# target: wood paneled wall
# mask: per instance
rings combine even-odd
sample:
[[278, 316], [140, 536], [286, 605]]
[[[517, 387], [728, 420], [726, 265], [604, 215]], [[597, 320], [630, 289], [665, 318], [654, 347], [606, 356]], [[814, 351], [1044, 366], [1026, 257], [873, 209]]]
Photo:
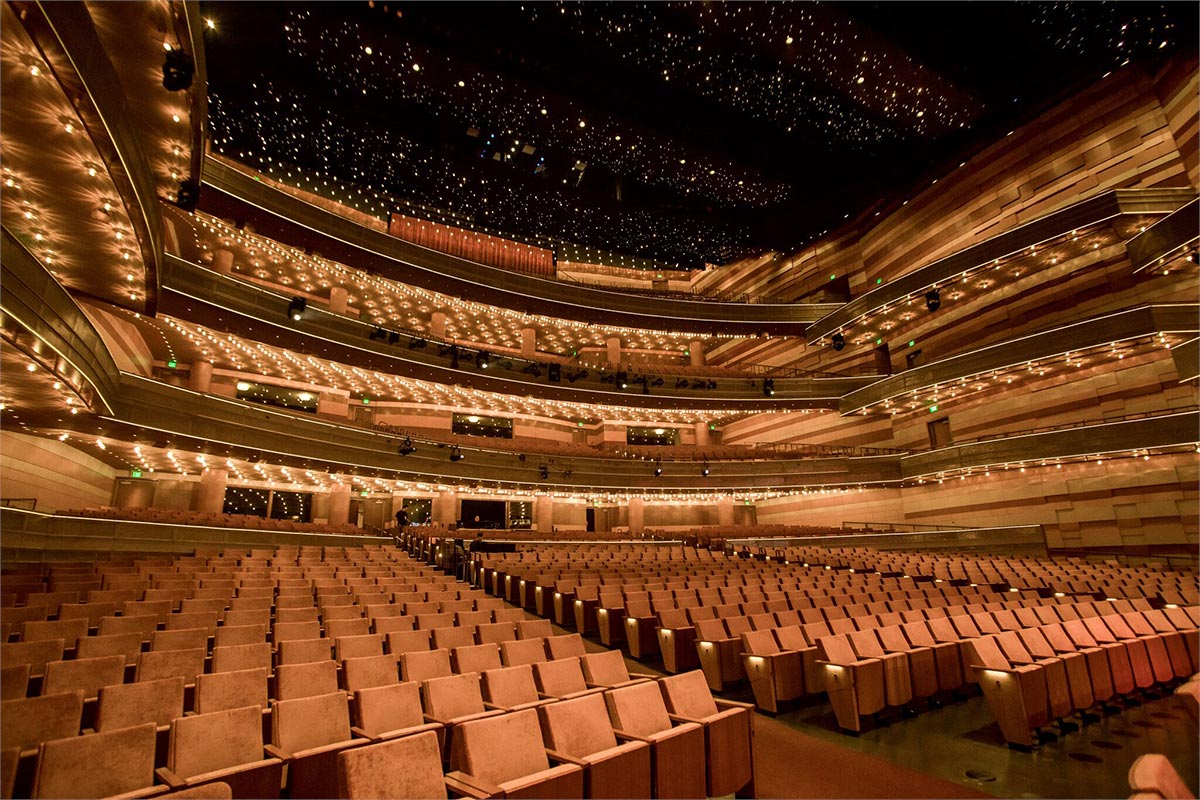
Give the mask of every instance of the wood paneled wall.
[[106, 464], [67, 444], [56, 440], [0, 430], [0, 471], [3, 475], [2, 493], [4, 498], [36, 498], [38, 511], [52, 512], [63, 509], [105, 505], [110, 504], [117, 472]]

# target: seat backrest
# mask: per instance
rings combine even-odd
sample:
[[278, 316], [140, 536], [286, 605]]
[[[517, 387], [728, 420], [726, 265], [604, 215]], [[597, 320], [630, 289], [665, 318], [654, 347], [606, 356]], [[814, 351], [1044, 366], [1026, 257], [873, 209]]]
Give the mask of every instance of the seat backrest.
[[185, 650], [172, 650], [153, 652], [144, 652], [139, 655], [135, 671], [135, 681], [152, 680], [177, 676], [183, 678], [187, 684], [194, 683], [196, 676], [204, 672], [206, 651], [203, 647]]
[[412, 652], [427, 651], [431, 649], [431, 638], [428, 630], [408, 630], [406, 631], [394, 631], [387, 634], [388, 652], [397, 656], [406, 653]]
[[494, 643], [457, 647], [452, 652], [452, 661], [456, 672], [461, 673], [475, 672], [482, 673], [488, 670], [494, 670], [502, 668], [500, 646]]
[[275, 697], [280, 700], [293, 699], [330, 693], [338, 689], [336, 664], [331, 660], [291, 664], [281, 664], [276, 667], [276, 682]]
[[549, 620], [545, 619], [536, 619], [532, 620], [521, 620], [516, 622], [516, 630], [518, 639], [523, 639], [547, 638], [555, 635]]
[[576, 633], [554, 636], [545, 639], [546, 652], [551, 660], [583, 656], [586, 652], [582, 635]]
[[271, 647], [266, 641], [253, 644], [246, 644], [219, 646], [213, 647], [211, 667], [213, 673], [262, 668], [269, 669], [271, 665]]
[[338, 753], [336, 762], [338, 790], [339, 797], [392, 798], [399, 800], [445, 800], [447, 795], [437, 734], [431, 730], [411, 736], [398, 738], [365, 747], [349, 748]]
[[629, 681], [630, 677], [621, 652], [616, 650], [603, 651], [605, 652], [587, 654], [579, 658], [579, 662], [584, 674], [587, 683], [597, 686], [615, 686]]
[[95, 698], [100, 687], [123, 683], [127, 658], [123, 655], [113, 655], [67, 661], [55, 661], [47, 664], [42, 689], [42, 694], [54, 694], [72, 691], [76, 689], [83, 690], [86, 698]]
[[32, 798], [109, 797], [153, 786], [156, 733], [154, 725], [149, 723], [105, 732], [48, 741], [40, 746], [33, 786]]
[[0, 701], [0, 738], [5, 749], [14, 748], [24, 750], [37, 747], [41, 742], [79, 735], [85, 693], [79, 689], [71, 692], [28, 698]]
[[872, 630], [856, 631], [847, 634], [847, 638], [860, 658], [882, 658], [886, 655], [873, 629]]
[[656, 682], [643, 682], [611, 690], [604, 694], [610, 719], [617, 730], [637, 736], [645, 737], [671, 728], [672, 724], [660, 689]]
[[525, 664], [506, 668], [494, 668], [481, 672], [483, 694], [489, 703], [504, 708], [510, 708], [523, 704], [537, 702], [539, 698], [532, 665]]
[[968, 647], [973, 649], [975, 656], [971, 663], [985, 668], [1003, 670], [1010, 669], [1012, 665], [1001, 650], [994, 636], [987, 636], [974, 639], [967, 643]]
[[905, 622], [901, 628], [908, 642], [917, 647], [931, 647], [937, 644], [925, 621]]
[[340, 637], [362, 636], [370, 634], [370, 621], [361, 617], [356, 617], [351, 619], [336, 619], [328, 620], [325, 624], [325, 635], [335, 640]]
[[449, 650], [440, 649], [438, 650], [403, 653], [399, 658], [401, 673], [405, 681], [421, 681], [433, 678], [453, 675]]
[[300, 622], [276, 622], [272, 630], [273, 639], [276, 644], [285, 641], [315, 639], [323, 638], [319, 622], [313, 620]]
[[108, 731], [149, 722], [159, 726], [169, 725], [172, 720], [183, 715], [184, 695], [184, 681], [179, 676], [165, 679], [107, 686], [100, 689], [95, 722], [96, 731]]
[[763, 656], [780, 652], [780, 648], [771, 629], [744, 632], [741, 635], [743, 650], [746, 654]]
[[451, 770], [461, 771], [494, 785], [541, 772], [549, 769], [549, 760], [545, 750], [537, 712], [531, 709], [469, 721], [458, 726], [452, 745], [450, 763]]
[[691, 627], [688, 609], [675, 608], [673, 609], [665, 609], [658, 612], [658, 617], [659, 627], [673, 629], [677, 629]]
[[273, 743], [285, 752], [293, 754], [320, 747], [350, 740], [349, 707], [345, 692], [337, 691], [331, 693], [289, 700], [276, 701], [272, 703], [272, 717]]
[[799, 625], [789, 625], [775, 628], [772, 632], [781, 649], [795, 651], [807, 649], [810, 645], [805, 637], [803, 632]]
[[584, 691], [588, 688], [578, 659], [561, 659], [559, 660], [536, 663], [532, 665], [534, 671], [535, 681], [541, 693], [553, 697], [560, 697]]
[[416, 616], [416, 628], [423, 630], [431, 630], [439, 628], [449, 628], [454, 626], [454, 613], [429, 613], [427, 614], [421, 614]]
[[703, 673], [700, 669], [667, 677], [658, 682], [668, 711], [673, 714], [691, 719], [702, 719], [716, 715], [718, 710]]
[[195, 776], [259, 761], [264, 758], [261, 713], [257, 706], [248, 706], [243, 708], [179, 717], [171, 722], [168, 756], [168, 769], [185, 779]]
[[350, 692], [375, 686], [388, 685], [399, 681], [396, 656], [388, 654], [352, 658], [342, 661], [342, 672], [346, 690]]
[[375, 735], [420, 725], [424, 723], [423, 711], [417, 682], [406, 682], [355, 690], [354, 714], [357, 726], [369, 733]]
[[119, 616], [104, 617], [100, 618], [98, 633], [102, 635], [111, 635], [131, 633], [135, 633], [139, 635], [142, 641], [148, 641], [152, 632], [156, 629], [158, 620], [155, 616], [148, 615], [136, 616]]
[[363, 634], [361, 635], [343, 635], [335, 638], [335, 660], [339, 661], [354, 658], [383, 655], [384, 651], [384, 639], [382, 635], [376, 634]]
[[505, 666], [514, 666], [522, 664], [532, 664], [547, 660], [544, 639], [540, 638], [520, 639], [501, 643], [502, 660]]
[[196, 712], [201, 713], [220, 711], [252, 705], [264, 709], [268, 708], [268, 680], [269, 670], [265, 667], [201, 675], [197, 677], [194, 703]]
[[451, 649], [474, 645], [474, 631], [470, 628], [453, 627], [455, 628], [439, 628], [432, 631], [433, 649]]
[[730, 638], [725, 626], [725, 619], [714, 618], [712, 619], [700, 619], [695, 622], [696, 639], [699, 641], [718, 641]]
[[267, 625], [263, 623], [226, 625], [218, 628], [215, 635], [214, 647], [264, 643], [267, 643]]
[[578, 698], [548, 704], [539, 708], [539, 714], [544, 740], [549, 749], [579, 758], [616, 747], [617, 743], [602, 694], [593, 693]]
[[438, 720], [450, 720], [474, 714], [482, 713], [485, 709], [480, 686], [480, 677], [478, 673], [466, 673], [466, 674], [432, 678], [421, 683], [422, 702], [426, 714]]
[[846, 665], [859, 660], [846, 634], [837, 634], [818, 638], [816, 643], [824, 659], [834, 664]]

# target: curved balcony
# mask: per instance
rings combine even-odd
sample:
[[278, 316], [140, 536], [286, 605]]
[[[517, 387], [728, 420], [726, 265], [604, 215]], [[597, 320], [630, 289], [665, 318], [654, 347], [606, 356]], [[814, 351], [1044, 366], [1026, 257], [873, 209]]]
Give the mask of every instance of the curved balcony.
[[[119, 393], [120, 373], [103, 340], [86, 315], [53, 276], [45, 270], [37, 259], [5, 228], [0, 237], [0, 260], [2, 275], [0, 282], [0, 310], [35, 337], [91, 386], [106, 412], [111, 412]], [[54, 370], [61, 375], [65, 371], [57, 363]], [[72, 375], [63, 375], [70, 383]]]
[[1152, 449], [1194, 446], [1200, 439], [1200, 412], [1193, 411], [1038, 433], [1012, 436], [956, 445], [900, 457], [901, 471], [906, 479], [971, 469], [995, 469], [1010, 465], [1014, 467], [1046, 461], [1122, 453], [1135, 449]]
[[1200, 304], [1165, 305], [1139, 307], [1028, 335], [917, 367], [883, 379], [847, 394], [839, 404], [842, 414], [854, 413], [907, 393], [915, 392], [979, 374], [1008, 369], [1071, 352], [1105, 346], [1111, 343], [1163, 333], [1194, 333], [1200, 329]]
[[331, 259], [413, 285], [467, 299], [529, 312], [592, 323], [692, 332], [716, 332], [749, 335], [802, 335], [809, 324], [835, 310], [836, 304], [741, 304], [690, 301], [633, 295], [575, 284], [543, 279], [487, 266], [435, 251], [366, 228], [257, 180], [252, 174], [209, 157], [205, 161], [201, 208], [218, 217], [252, 220], [256, 230], [279, 241], [316, 250]]
[[1173, 259], [1190, 252], [1195, 260], [1195, 246], [1200, 236], [1200, 199], [1195, 199], [1186, 205], [1163, 218], [1130, 240], [1126, 246], [1135, 274], [1165, 266]]
[[199, 393], [123, 373], [120, 394], [112, 416], [104, 418], [109, 436], [243, 458], [264, 457], [276, 462], [340, 472], [377, 474], [396, 479], [463, 485], [493, 485], [538, 490], [575, 491], [712, 491], [749, 488], [767, 490], [822, 485], [852, 485], [894, 481], [900, 479], [897, 455], [782, 459], [709, 463], [710, 475], [701, 477], [697, 465], [667, 464], [661, 476], [653, 476], [654, 465], [645, 461], [617, 458], [555, 459], [554, 471], [545, 479], [540, 479], [538, 458], [522, 459], [518, 453], [463, 448], [467, 457], [455, 463], [448, 459], [449, 448], [421, 447], [408, 457], [397, 454], [401, 436], [311, 419], [253, 404]]
[[153, 174], [120, 80], [105, 49], [84, 3], [22, 3], [14, 4], [20, 8], [22, 24], [53, 66], [54, 78], [62, 87], [86, 127], [88, 135], [103, 160], [105, 169], [126, 210], [145, 270], [145, 311], [153, 314], [159, 291], [163, 242], [163, 232]]
[[886, 307], [913, 297], [919, 297], [939, 284], [943, 285], [966, 274], [1049, 241], [1070, 236], [1073, 232], [1124, 216], [1158, 216], [1171, 214], [1195, 199], [1196, 192], [1189, 188], [1156, 188], [1152, 189], [1125, 189], [1110, 191], [1039, 218], [905, 274], [862, 295], [813, 323], [805, 334], [808, 342], [812, 344]]
[[[690, 408], [759, 411], [837, 407], [840, 396], [875, 381], [877, 376], [822, 377], [774, 376], [774, 395], [765, 395], [760, 376], [724, 377], [702, 382], [689, 380], [694, 374], [684, 371], [672, 376], [669, 367], [655, 366], [644, 385], [635, 382], [639, 374], [630, 366], [628, 390], [619, 390], [610, 373], [567, 367], [560, 382], [549, 381], [548, 362], [491, 353], [486, 373], [473, 365], [465, 369], [456, 365], [458, 359], [432, 340], [422, 347], [409, 347], [416, 342], [426, 342], [426, 337], [404, 335], [394, 346], [372, 338], [376, 325], [310, 306], [298, 322], [287, 318], [290, 297], [167, 254], [161, 312], [183, 319], [220, 319], [227, 330], [304, 352], [319, 352], [327, 358], [388, 373], [500, 393], [526, 395], [562, 401], [663, 409], [676, 408], [684, 401]], [[463, 361], [474, 357], [475, 351], [462, 348]]]

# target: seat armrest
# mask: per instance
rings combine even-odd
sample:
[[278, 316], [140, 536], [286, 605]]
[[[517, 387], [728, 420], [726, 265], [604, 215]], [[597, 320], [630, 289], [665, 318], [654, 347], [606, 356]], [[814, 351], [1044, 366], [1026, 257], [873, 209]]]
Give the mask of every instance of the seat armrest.
[[188, 785], [186, 780], [185, 780], [166, 767], [155, 768], [155, 775], [160, 781], [172, 790], [182, 789]]
[[613, 729], [614, 735], [619, 742], [623, 740], [629, 742], [641, 742], [649, 744], [653, 742], [651, 739], [622, 731], [617, 729]]
[[566, 754], [546, 748], [546, 753], [551, 762], [571, 764], [581, 767], [588, 767], [588, 762]]
[[434, 723], [447, 727], [451, 724], [449, 721], [440, 719], [428, 714], [423, 714], [423, 718], [427, 724]]
[[496, 705], [485, 700], [483, 704], [486, 710], [494, 710], [507, 711], [508, 709], [502, 706]]
[[264, 751], [269, 757], [276, 758], [286, 763], [291, 761], [294, 757], [293, 754], [285, 752], [273, 744], [268, 743], [263, 746]]
[[845, 664], [841, 664], [821, 659], [818, 659], [814, 662], [819, 665], [825, 665], [837, 667], [848, 668], [863, 666], [880, 661], [878, 659], [862, 659]]
[[668, 714], [669, 719], [674, 723], [690, 723], [702, 726], [705, 724], [703, 719], [689, 717], [673, 714]]
[[356, 726], [351, 726], [351, 732], [353, 737], [368, 739], [374, 741], [378, 741], [379, 739], [378, 735], [371, 734]]
[[736, 701], [727, 700], [719, 698], [714, 698], [714, 701], [719, 710], [724, 709], [731, 710], [741, 708], [752, 712], [757, 708], [754, 704]]
[[482, 799], [486, 798], [503, 796], [503, 792], [496, 786], [484, 782], [479, 779], [459, 771], [444, 774], [444, 780], [448, 790], [459, 796]]
[[1022, 671], [1020, 668], [1011, 668], [989, 667], [976, 664], [968, 664], [969, 668], [975, 671], [988, 671], [1009, 674], [1017, 674]]
[[630, 679], [629, 683], [645, 680], [658, 680], [658, 676], [646, 673], [629, 673]]

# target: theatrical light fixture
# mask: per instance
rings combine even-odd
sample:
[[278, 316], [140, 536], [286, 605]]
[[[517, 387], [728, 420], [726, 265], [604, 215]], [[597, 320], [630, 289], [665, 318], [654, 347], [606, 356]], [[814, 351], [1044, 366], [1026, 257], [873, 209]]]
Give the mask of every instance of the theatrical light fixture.
[[709, 476], [710, 472], [709, 466], [708, 466], [707, 461], [703, 466], [701, 472], [701, 476], [705, 477]]
[[661, 476], [663, 471], [661, 467], [657, 465], [654, 471], [654, 475], [655, 477], [659, 477]]
[[831, 338], [832, 345], [835, 351], [841, 351], [845, 346], [845, 339], [842, 333], [838, 332], [833, 334]]
[[369, 337], [372, 340], [383, 340], [387, 337], [387, 332], [382, 328], [377, 326], [375, 329], [370, 332]]
[[764, 396], [771, 397], [775, 395], [774, 382], [773, 378], [764, 378], [762, 386], [762, 392]]
[[427, 344], [425, 339], [417, 337], [411, 337], [408, 345], [409, 349], [424, 349]]
[[628, 374], [624, 371], [618, 371], [615, 376], [615, 382], [620, 389], [626, 389], [628, 386]]
[[449, 460], [452, 462], [457, 462], [465, 459], [460, 449], [456, 446], [451, 448], [449, 456]]
[[403, 443], [399, 446], [397, 451], [399, 455], [404, 456], [410, 455], [416, 451], [416, 449], [411, 439], [412, 438], [406, 438]]
[[938, 310], [941, 304], [940, 293], [938, 289], [934, 288], [925, 294], [925, 299], [928, 310], [932, 312]]
[[294, 321], [299, 321], [302, 317], [307, 307], [307, 302], [305, 298], [299, 297], [293, 297], [290, 302], [288, 308], [288, 316]]
[[554, 363], [556, 364], [550, 364], [547, 369], [547, 377], [550, 382], [560, 382], [562, 374], [561, 365]]
[[488, 354], [484, 351], [480, 351], [476, 359], [476, 363], [479, 369], [485, 370], [489, 367], [490, 363]]
[[539, 478], [543, 480], [548, 479], [548, 467], [542, 464], [539, 468]]
[[192, 57], [182, 49], [171, 49], [166, 51], [162, 68], [162, 86], [169, 91], [179, 91], [188, 89], [192, 84], [194, 73], [194, 63]]
[[400, 336], [399, 332], [393, 331], [389, 331], [387, 339], [389, 345], [395, 345], [399, 342]]
[[199, 183], [189, 178], [180, 181], [176, 194], [175, 204], [184, 211], [193, 212], [197, 206], [200, 190]]

